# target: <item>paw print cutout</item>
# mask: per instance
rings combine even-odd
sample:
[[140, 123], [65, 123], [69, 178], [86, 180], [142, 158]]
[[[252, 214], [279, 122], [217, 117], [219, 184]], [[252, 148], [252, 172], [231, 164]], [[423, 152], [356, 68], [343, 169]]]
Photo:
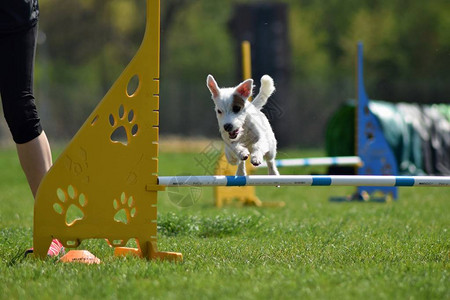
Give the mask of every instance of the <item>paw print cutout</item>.
[[135, 115], [133, 110], [127, 111], [122, 104], [120, 105], [117, 114], [109, 114], [109, 122], [113, 130], [110, 137], [111, 141], [117, 143], [121, 143], [124, 145], [128, 145], [132, 137], [136, 136], [138, 132], [138, 124], [135, 123]]
[[82, 193], [79, 194], [77, 190], [70, 184], [66, 189], [58, 188], [56, 192], [58, 200], [58, 202], [54, 203], [53, 208], [55, 212], [65, 217], [66, 225], [71, 226], [77, 222], [82, 220], [85, 216], [83, 210], [83, 209], [87, 204], [87, 200], [86, 196]]
[[123, 191], [119, 199], [114, 199], [113, 204], [114, 208], [117, 212], [114, 216], [114, 220], [122, 223], [127, 224], [135, 217], [136, 213], [135, 202], [133, 197], [131, 196], [127, 197], [127, 196]]
[[364, 134], [366, 138], [370, 141], [372, 141], [375, 137], [375, 127], [373, 123], [369, 122], [368, 122], [365, 127], [364, 130]]

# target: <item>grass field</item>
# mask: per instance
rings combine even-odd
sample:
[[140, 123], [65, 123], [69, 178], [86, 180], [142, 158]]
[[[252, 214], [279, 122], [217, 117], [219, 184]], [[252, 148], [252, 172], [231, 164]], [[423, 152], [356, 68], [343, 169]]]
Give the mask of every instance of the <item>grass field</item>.
[[[353, 192], [354, 188], [334, 187], [271, 187], [257, 188], [257, 193], [262, 201], [285, 201], [285, 208], [263, 208], [230, 206], [223, 209], [213, 207], [212, 188], [203, 188], [199, 199], [176, 204], [167, 192], [161, 193], [158, 205], [158, 243], [160, 250], [183, 252], [184, 263], [151, 262], [134, 258], [114, 258], [111, 249], [101, 240], [86, 241], [78, 248], [89, 250], [102, 260], [101, 265], [63, 264], [54, 259], [45, 260], [21, 259], [20, 254], [32, 244], [33, 202], [13, 149], [2, 149], [0, 155], [0, 299], [50, 299], [56, 298], [83, 299], [105, 298], [110, 299], [257, 299], [450, 299], [450, 190], [442, 188], [400, 188], [400, 200], [392, 203], [333, 203], [328, 200], [330, 196], [343, 196]], [[198, 165], [203, 156], [199, 151], [190, 153], [162, 152], [160, 160], [160, 175], [203, 174], [212, 171], [212, 166]], [[325, 172], [323, 168], [310, 169], [280, 170], [284, 173], [308, 173]], [[300, 151], [302, 157], [322, 155], [322, 151]], [[294, 151], [280, 152], [280, 158], [294, 157], [299, 154]]]

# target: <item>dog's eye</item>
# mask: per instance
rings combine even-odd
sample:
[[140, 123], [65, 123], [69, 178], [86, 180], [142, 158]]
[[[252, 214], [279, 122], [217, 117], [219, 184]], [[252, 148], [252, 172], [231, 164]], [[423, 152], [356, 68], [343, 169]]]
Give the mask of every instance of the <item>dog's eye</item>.
[[222, 114], [222, 111], [218, 109], [217, 112], [218, 114]]
[[232, 107], [232, 111], [235, 113], [238, 113], [241, 109], [241, 107], [236, 105]]

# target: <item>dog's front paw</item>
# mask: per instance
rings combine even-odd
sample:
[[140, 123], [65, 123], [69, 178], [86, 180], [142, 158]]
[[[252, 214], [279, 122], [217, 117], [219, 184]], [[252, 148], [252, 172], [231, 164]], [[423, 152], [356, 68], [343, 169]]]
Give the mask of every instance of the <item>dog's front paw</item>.
[[247, 160], [249, 158], [250, 154], [247, 150], [243, 150], [238, 153], [240, 159], [243, 161]]
[[251, 161], [252, 165], [257, 166], [258, 166], [262, 163], [262, 159], [256, 156], [253, 156], [251, 159]]

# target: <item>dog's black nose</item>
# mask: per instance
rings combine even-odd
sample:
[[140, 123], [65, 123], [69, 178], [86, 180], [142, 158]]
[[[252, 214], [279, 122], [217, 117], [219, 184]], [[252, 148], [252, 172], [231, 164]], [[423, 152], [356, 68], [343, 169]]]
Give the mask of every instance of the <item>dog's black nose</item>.
[[232, 131], [233, 127], [233, 125], [229, 123], [225, 123], [227, 124], [223, 124], [225, 125], [223, 126], [225, 131], [229, 132]]

